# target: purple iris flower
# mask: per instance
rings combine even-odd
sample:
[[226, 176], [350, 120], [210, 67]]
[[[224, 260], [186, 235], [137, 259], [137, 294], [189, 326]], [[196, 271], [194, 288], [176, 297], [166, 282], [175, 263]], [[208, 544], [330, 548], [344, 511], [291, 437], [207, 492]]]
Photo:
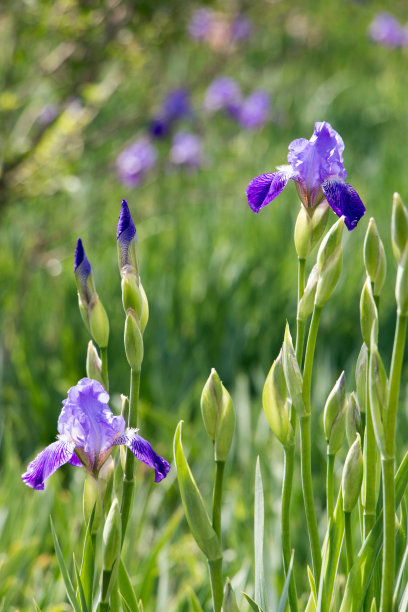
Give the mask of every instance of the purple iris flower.
[[251, 37], [253, 30], [252, 22], [244, 15], [239, 15], [231, 22], [231, 32], [233, 40], [239, 42], [249, 39]]
[[37, 490], [44, 490], [44, 481], [60, 467], [67, 463], [76, 466], [82, 466], [95, 477], [115, 446], [124, 445], [130, 449], [136, 458], [155, 470], [155, 482], [161, 481], [168, 473], [170, 468], [169, 463], [154, 452], [149, 442], [138, 435], [136, 429], [126, 428], [123, 416], [114, 416], [108, 406], [109, 396], [100, 383], [84, 377], [77, 385], [69, 389], [67, 399], [63, 401], [63, 407], [58, 420], [58, 440], [45, 448], [28, 466], [27, 470], [22, 476], [22, 480], [29, 486]]
[[211, 32], [213, 26], [214, 20], [214, 12], [212, 9], [204, 8], [199, 9], [195, 10], [190, 21], [188, 25], [188, 30], [192, 38], [198, 41], [204, 41]]
[[249, 184], [246, 191], [249, 205], [254, 212], [258, 213], [260, 209], [268, 204], [283, 191], [289, 179], [294, 180], [301, 200], [306, 208], [313, 208], [325, 198], [333, 210], [339, 217], [344, 216], [348, 230], [352, 230], [365, 213], [365, 208], [357, 192], [344, 180], [347, 174], [343, 164], [343, 157], [344, 143], [339, 134], [326, 122], [317, 122], [314, 129], [314, 133], [310, 140], [298, 139], [291, 142], [289, 146], [288, 165], [278, 167], [278, 172], [264, 174], [254, 178]]
[[170, 129], [173, 122], [184, 117], [189, 115], [191, 111], [190, 94], [185, 88], [178, 88], [168, 93], [164, 100], [158, 113], [150, 122], [149, 130], [152, 135], [157, 138], [165, 136]]
[[242, 98], [241, 91], [238, 84], [233, 78], [227, 77], [218, 77], [211, 83], [206, 92], [204, 103], [204, 108], [210, 112], [215, 112], [219, 110], [225, 110], [235, 117], [238, 116]]
[[122, 182], [131, 187], [137, 187], [143, 180], [147, 172], [155, 165], [157, 158], [157, 153], [155, 149], [148, 139], [144, 138], [140, 138], [127, 148], [121, 152], [117, 159], [116, 164], [119, 177]]
[[175, 164], [180, 165], [184, 165], [191, 168], [196, 168], [200, 166], [203, 160], [202, 149], [202, 143], [201, 138], [194, 134], [180, 131], [175, 134], [170, 152], [170, 160]]
[[242, 127], [246, 129], [258, 129], [268, 122], [270, 115], [270, 108], [271, 102], [269, 93], [263, 90], [256, 90], [242, 103], [238, 117], [239, 122]]
[[404, 45], [406, 42], [406, 33], [404, 28], [392, 14], [385, 12], [379, 12], [369, 26], [369, 37], [375, 42], [388, 47], [396, 47]]

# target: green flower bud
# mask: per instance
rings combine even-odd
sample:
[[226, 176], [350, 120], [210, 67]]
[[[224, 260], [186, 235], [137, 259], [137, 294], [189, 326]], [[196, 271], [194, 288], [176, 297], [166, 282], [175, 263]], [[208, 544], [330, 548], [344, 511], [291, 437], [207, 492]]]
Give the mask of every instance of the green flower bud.
[[377, 227], [373, 218], [371, 218], [368, 225], [364, 243], [364, 261], [367, 273], [370, 279], [372, 286], [373, 294], [377, 296], [379, 295], [384, 284], [387, 270], [385, 251], [381, 240], [378, 233]]
[[86, 367], [87, 377], [96, 380], [104, 386], [104, 383], [102, 375], [102, 362], [99, 356], [96, 348], [91, 339], [88, 344], [87, 356], [86, 361]]
[[109, 334], [109, 321], [105, 310], [97, 294], [95, 294], [93, 302], [88, 310], [88, 316], [90, 331], [93, 338], [100, 348], [105, 348], [108, 346]]
[[263, 408], [267, 419], [272, 431], [284, 447], [293, 444], [294, 436], [294, 432], [289, 417], [289, 411], [291, 403], [288, 394], [283, 366], [283, 355], [282, 348], [277, 358], [273, 363], [265, 382], [262, 397]]
[[313, 249], [321, 237], [325, 229], [329, 213], [329, 205], [324, 201], [314, 208], [307, 208], [302, 205], [297, 218], [295, 229], [295, 234], [294, 236], [296, 249], [299, 259], [306, 259]]
[[341, 449], [345, 437], [346, 415], [345, 375], [343, 371], [335, 384], [326, 401], [323, 416], [324, 428], [327, 444], [327, 454], [334, 455]]
[[361, 415], [356, 395], [353, 391], [348, 397], [347, 401], [346, 414], [346, 433], [348, 444], [351, 445], [355, 439], [357, 433], [362, 435]]
[[129, 364], [132, 369], [136, 371], [140, 371], [143, 358], [144, 351], [143, 344], [143, 337], [139, 326], [139, 322], [135, 313], [132, 309], [127, 310], [124, 334], [124, 341], [126, 356]]
[[240, 612], [238, 607], [233, 589], [229, 578], [227, 578], [226, 583], [224, 589], [224, 593], [222, 607], [222, 612]]
[[96, 534], [101, 523], [103, 512], [103, 504], [102, 502], [104, 494], [105, 482], [98, 479], [88, 472], [86, 472], [83, 497], [83, 509], [85, 522], [88, 524], [90, 518], [94, 507], [95, 506], [94, 520], [92, 526], [92, 534]]
[[324, 238], [320, 246], [317, 257], [317, 261], [319, 273], [319, 278], [316, 291], [315, 302], [316, 306], [322, 307], [329, 298], [335, 287], [339, 278], [342, 266], [342, 254], [341, 239], [344, 226], [344, 220], [342, 216], [331, 228]]
[[376, 441], [382, 457], [386, 457], [385, 440], [385, 434], [383, 422], [383, 408], [386, 404], [388, 393], [388, 383], [384, 367], [376, 344], [373, 342], [370, 353], [369, 372], [369, 384], [370, 406], [371, 413]]
[[393, 253], [398, 263], [399, 262], [406, 248], [408, 241], [408, 213], [398, 193], [394, 193], [393, 200], [393, 204], [391, 222], [391, 232]]
[[363, 340], [368, 347], [370, 346], [371, 331], [374, 323], [378, 321], [378, 313], [372, 292], [371, 282], [369, 278], [367, 278], [362, 291], [360, 302], [360, 321]]
[[142, 333], [144, 333], [144, 331], [147, 325], [149, 317], [149, 308], [147, 296], [143, 287], [142, 283], [140, 281], [139, 286], [139, 288], [142, 300], [142, 305], [143, 303], [141, 317], [140, 321], [140, 325]]
[[143, 306], [143, 303], [137, 275], [133, 272], [129, 272], [129, 267], [127, 266], [122, 273], [121, 290], [122, 288], [122, 300], [125, 313], [130, 308], [135, 311], [139, 319], [141, 318]]
[[398, 265], [395, 292], [396, 301], [397, 303], [398, 313], [402, 315], [408, 315], [408, 254], [407, 256], [408, 249], [406, 249], [403, 254], [400, 260]]
[[223, 385], [215, 369], [212, 369], [209, 378], [204, 386], [201, 398], [201, 410], [205, 428], [208, 434], [215, 443], [214, 447], [215, 461], [225, 461], [231, 444], [235, 426], [235, 414], [231, 398], [228, 392]]
[[343, 512], [351, 512], [357, 502], [361, 489], [363, 477], [363, 458], [361, 448], [361, 441], [360, 436], [358, 433], [356, 439], [349, 449], [343, 469], [342, 480], [343, 506]]
[[283, 347], [283, 364], [287, 388], [293, 405], [299, 417], [300, 417], [306, 414], [306, 408], [302, 393], [303, 379], [293, 346], [288, 324], [286, 324]]
[[355, 373], [357, 398], [358, 404], [362, 413], [366, 413], [366, 400], [367, 378], [368, 353], [367, 344], [363, 343], [357, 360]]
[[303, 296], [299, 302], [297, 315], [298, 319], [305, 322], [310, 315], [311, 315], [313, 311], [317, 285], [318, 279], [319, 278], [318, 265], [316, 264], [312, 269], [309, 275], [307, 283], [304, 292]]
[[121, 523], [119, 505], [118, 499], [115, 496], [106, 519], [103, 531], [103, 569], [106, 570], [111, 571], [115, 562], [119, 561], [121, 546]]

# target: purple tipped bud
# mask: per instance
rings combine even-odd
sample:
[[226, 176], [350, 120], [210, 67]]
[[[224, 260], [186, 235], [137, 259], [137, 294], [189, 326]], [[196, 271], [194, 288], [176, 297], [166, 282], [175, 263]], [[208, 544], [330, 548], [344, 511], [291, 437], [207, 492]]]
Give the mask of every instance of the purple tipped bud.
[[119, 267], [121, 272], [125, 266], [133, 267], [138, 274], [137, 240], [137, 236], [136, 229], [131, 216], [126, 199], [122, 199], [121, 208], [117, 231], [118, 255], [119, 259]]
[[86, 278], [91, 272], [91, 266], [86, 256], [81, 238], [78, 238], [75, 253], [74, 268], [74, 272], [82, 277], [86, 279]]
[[90, 263], [86, 256], [83, 245], [82, 240], [78, 238], [75, 252], [74, 269], [78, 292], [79, 297], [83, 307], [85, 308], [90, 304], [92, 297], [95, 292], [95, 287]]

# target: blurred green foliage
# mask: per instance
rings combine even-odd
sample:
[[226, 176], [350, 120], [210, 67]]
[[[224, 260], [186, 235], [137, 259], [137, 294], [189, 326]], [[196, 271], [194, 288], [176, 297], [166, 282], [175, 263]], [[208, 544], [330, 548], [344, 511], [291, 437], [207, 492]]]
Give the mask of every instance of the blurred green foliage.
[[[361, 345], [358, 302], [364, 275], [362, 244], [368, 218], [374, 216], [389, 259], [389, 272], [382, 300], [380, 348], [389, 363], [395, 315], [393, 289], [396, 274], [388, 235], [393, 191], [408, 200], [407, 49], [388, 49], [368, 41], [367, 28], [382, 2], [262, 2], [244, 5], [230, 1], [213, 6], [229, 15], [242, 11], [253, 20], [255, 35], [242, 45], [216, 50], [192, 40], [186, 32], [192, 8], [185, 0], [153, 2], [65, 0], [5, 0], [0, 8], [0, 310], [1, 423], [10, 443], [2, 448], [1, 512], [6, 516], [0, 535], [1, 562], [9, 565], [6, 591], [0, 593], [3, 609], [30, 609], [32, 596], [44, 610], [66, 610], [51, 605], [64, 599], [53, 555], [47, 512], [61, 513], [60, 533], [67, 516], [74, 541], [81, 529], [81, 476], [67, 468], [41, 496], [19, 483], [20, 464], [55, 437], [57, 417], [67, 389], [84, 376], [88, 337], [79, 315], [72, 269], [76, 238], [81, 235], [111, 324], [110, 375], [114, 406], [128, 387], [128, 373], [122, 340], [124, 323], [116, 258], [115, 231], [122, 196], [128, 200], [138, 231], [142, 280], [150, 302], [150, 319], [146, 332], [141, 394], [141, 431], [165, 457], [170, 458], [172, 436], [179, 418], [186, 419], [185, 434], [198, 482], [206, 480], [211, 464], [211, 449], [206, 449], [199, 407], [201, 389], [213, 366], [234, 395], [237, 408], [237, 431], [227, 487], [223, 524], [228, 549], [226, 571], [241, 589], [251, 582], [252, 517], [248, 497], [252, 495], [253, 479], [256, 453], [262, 456], [268, 513], [266, 543], [277, 542], [282, 456], [265, 425], [260, 399], [264, 378], [280, 347], [286, 318], [294, 324], [296, 297], [296, 259], [292, 236], [299, 203], [293, 184], [275, 202], [255, 216], [246, 205], [245, 190], [248, 180], [285, 162], [289, 141], [312, 136], [314, 121], [328, 120], [346, 142], [344, 158], [349, 180], [365, 202], [368, 214], [344, 241], [344, 268], [339, 285], [324, 313], [317, 347], [315, 401], [320, 408], [340, 371], [345, 368], [348, 389], [353, 387], [353, 363]], [[201, 601], [209, 601], [205, 566], [189, 535], [179, 525], [176, 544], [165, 543], [159, 557], [160, 574], [171, 582], [158, 589], [155, 562], [149, 556], [174, 511], [179, 516], [178, 491], [170, 483], [152, 492], [138, 550], [143, 560], [129, 563], [140, 593], [153, 601], [162, 593], [169, 609], [187, 610], [179, 585], [190, 584]], [[141, 186], [131, 190], [118, 182], [114, 163], [120, 151], [143, 133], [167, 91], [180, 85], [190, 90], [195, 113], [186, 125], [203, 136], [206, 162], [195, 174], [168, 165], [168, 141], [159, 143], [160, 163]], [[243, 131], [222, 115], [210, 117], [201, 110], [206, 87], [218, 75], [234, 76], [246, 94], [259, 86], [272, 94], [274, 121], [259, 131]], [[325, 439], [314, 447], [317, 503], [324, 504], [324, 486], [320, 471]], [[294, 492], [294, 533], [304, 532], [300, 489]], [[278, 547], [268, 550], [272, 574], [277, 577], [281, 562]], [[397, 0], [392, 9], [402, 22], [408, 21], [405, 1]], [[295, 565], [307, 562], [307, 542], [297, 545]], [[277, 596], [283, 580], [274, 578], [269, 597]], [[140, 564], [149, 568], [145, 585]], [[321, 417], [315, 413], [315, 425], [321, 432]], [[45, 106], [54, 118], [44, 121]]]

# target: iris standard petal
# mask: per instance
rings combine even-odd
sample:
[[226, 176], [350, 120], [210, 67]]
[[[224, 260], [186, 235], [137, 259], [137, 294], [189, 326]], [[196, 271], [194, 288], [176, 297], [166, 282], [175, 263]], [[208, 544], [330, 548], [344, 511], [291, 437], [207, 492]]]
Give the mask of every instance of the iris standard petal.
[[155, 470], [155, 482], [159, 482], [166, 477], [170, 469], [169, 463], [163, 458], [157, 455], [152, 448], [149, 442], [137, 434], [136, 430], [128, 429], [114, 441], [114, 445], [126, 445], [132, 452], [136, 458]]
[[282, 192], [286, 185], [290, 177], [290, 174], [286, 172], [280, 171], [279, 172], [264, 174], [256, 177], [247, 185], [246, 194], [250, 208], [256, 213], [258, 213], [260, 209], [268, 204]]
[[44, 490], [44, 481], [60, 467], [74, 458], [75, 443], [61, 439], [46, 447], [28, 466], [26, 471], [22, 476], [23, 482], [35, 490]]
[[358, 194], [352, 186], [340, 180], [334, 179], [322, 182], [322, 189], [325, 197], [330, 206], [339, 217], [344, 216], [346, 227], [350, 231], [355, 228], [361, 217], [365, 214], [366, 210]]

